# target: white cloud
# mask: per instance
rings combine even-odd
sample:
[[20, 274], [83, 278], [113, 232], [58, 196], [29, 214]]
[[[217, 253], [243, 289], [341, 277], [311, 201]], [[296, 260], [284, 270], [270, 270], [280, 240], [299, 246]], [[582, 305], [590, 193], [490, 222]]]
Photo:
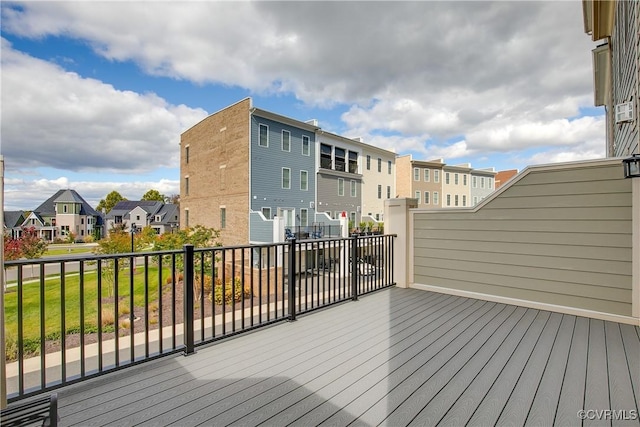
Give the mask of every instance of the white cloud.
[[96, 171], [145, 172], [161, 167], [177, 167], [179, 160], [179, 133], [207, 115], [204, 110], [172, 105], [156, 95], [116, 90], [113, 86], [66, 71], [57, 66], [16, 51], [3, 38], [2, 43], [2, 113], [3, 153], [8, 160], [6, 169], [32, 168], [44, 166], [73, 171]]

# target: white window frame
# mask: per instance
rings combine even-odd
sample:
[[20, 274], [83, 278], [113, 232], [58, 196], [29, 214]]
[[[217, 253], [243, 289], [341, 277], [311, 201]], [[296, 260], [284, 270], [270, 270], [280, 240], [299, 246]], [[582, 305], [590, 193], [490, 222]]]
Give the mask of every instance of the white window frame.
[[[268, 148], [269, 146], [269, 126], [265, 124], [259, 124], [259, 125], [258, 146]], [[263, 144], [262, 131], [263, 127], [266, 131], [265, 138], [265, 144]]]
[[387, 199], [390, 199], [391, 197], [391, 186], [387, 186]]
[[459, 175], [460, 174], [456, 173], [454, 175], [454, 183], [455, 185], [459, 185]]
[[445, 174], [445, 184], [448, 185], [450, 184], [450, 174], [451, 173], [447, 172]]
[[272, 219], [271, 212], [271, 207], [263, 207], [262, 206], [261, 211], [263, 215], [266, 219]]
[[426, 182], [430, 182], [430, 169], [426, 168], [424, 170], [424, 181]]
[[344, 179], [342, 178], [338, 178], [338, 196], [344, 196]]
[[300, 225], [303, 226], [308, 226], [308, 209], [306, 208], [301, 208], [300, 211]]
[[424, 194], [424, 204], [430, 204], [430, 193], [429, 191], [425, 191]]
[[433, 204], [439, 206], [439, 192], [433, 192]]
[[446, 197], [446, 206], [451, 206], [451, 194], [447, 194]]
[[378, 199], [382, 199], [382, 185], [378, 184]]
[[350, 180], [350, 193], [351, 197], [357, 197], [357, 188], [356, 181], [354, 180]]
[[390, 160], [388, 160], [388, 174], [392, 174], [392, 161]]
[[417, 204], [421, 204], [421, 191], [415, 191], [415, 194], [414, 195], [417, 200]]
[[[301, 170], [300, 173], [300, 190], [303, 191], [308, 191], [308, 171], [304, 170]], [[303, 177], [304, 175], [305, 179], [303, 181]]]
[[[283, 167], [281, 173], [281, 188], [284, 189], [290, 189], [291, 187], [291, 170], [292, 169]], [[287, 180], [288, 178], [288, 186], [285, 186], [285, 171], [287, 171], [288, 175]]]
[[420, 181], [420, 169], [418, 168], [414, 168], [413, 171], [413, 177], [414, 181]]
[[439, 183], [440, 181], [440, 171], [438, 170], [434, 170], [434, 181], [435, 183]]

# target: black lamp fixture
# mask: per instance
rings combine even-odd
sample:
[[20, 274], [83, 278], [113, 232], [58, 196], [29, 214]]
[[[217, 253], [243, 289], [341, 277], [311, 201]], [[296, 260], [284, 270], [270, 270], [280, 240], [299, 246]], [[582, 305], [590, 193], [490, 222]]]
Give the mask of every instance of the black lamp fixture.
[[632, 156], [623, 160], [624, 174], [625, 178], [633, 178], [640, 177], [640, 154], [633, 154]]

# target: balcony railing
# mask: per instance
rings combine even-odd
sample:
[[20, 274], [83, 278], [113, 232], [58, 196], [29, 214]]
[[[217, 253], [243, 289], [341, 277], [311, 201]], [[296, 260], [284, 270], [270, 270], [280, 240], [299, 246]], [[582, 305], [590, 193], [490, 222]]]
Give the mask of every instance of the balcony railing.
[[351, 299], [356, 300], [359, 295], [394, 285], [393, 266], [393, 235], [298, 241], [274, 244], [208, 248], [204, 249], [186, 245], [182, 250], [11, 261], [5, 262], [7, 282], [4, 323], [7, 346], [7, 386], [9, 402], [175, 353], [191, 354], [202, 345], [279, 321], [294, 321], [297, 315]]

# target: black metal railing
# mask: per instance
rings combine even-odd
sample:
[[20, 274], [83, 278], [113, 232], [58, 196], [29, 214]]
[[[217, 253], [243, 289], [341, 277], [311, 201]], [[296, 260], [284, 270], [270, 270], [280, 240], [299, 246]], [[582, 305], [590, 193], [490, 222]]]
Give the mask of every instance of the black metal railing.
[[355, 300], [361, 295], [393, 285], [393, 235], [309, 240], [260, 245], [196, 248], [187, 244], [182, 250], [11, 261], [4, 262], [8, 284], [5, 296], [5, 333], [7, 345], [7, 391], [11, 401], [178, 352], [193, 354], [199, 346], [279, 321], [294, 321], [298, 315], [348, 300]]

